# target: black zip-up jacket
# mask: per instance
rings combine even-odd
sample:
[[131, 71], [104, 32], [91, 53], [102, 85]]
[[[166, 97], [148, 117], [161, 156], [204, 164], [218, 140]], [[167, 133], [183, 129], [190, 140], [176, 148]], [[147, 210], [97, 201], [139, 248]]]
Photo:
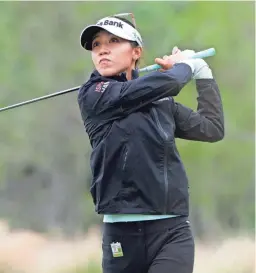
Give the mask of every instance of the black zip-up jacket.
[[97, 212], [101, 214], [168, 214], [189, 215], [188, 182], [185, 170], [175, 143], [175, 137], [196, 141], [215, 142], [221, 140], [224, 135], [224, 122], [222, 104], [218, 87], [214, 79], [207, 79], [195, 80], [198, 93], [198, 110], [194, 111], [174, 101], [173, 96], [177, 95], [187, 82], [191, 81], [192, 75], [191, 68], [185, 63], [175, 64], [172, 69], [163, 72], [155, 71], [138, 78], [137, 71], [133, 71], [133, 79], [128, 81], [124, 75], [106, 78], [101, 76], [95, 69], [90, 78], [79, 90], [78, 101], [81, 113], [93, 150], [91, 156], [91, 166], [93, 179], [91, 186], [91, 192]]

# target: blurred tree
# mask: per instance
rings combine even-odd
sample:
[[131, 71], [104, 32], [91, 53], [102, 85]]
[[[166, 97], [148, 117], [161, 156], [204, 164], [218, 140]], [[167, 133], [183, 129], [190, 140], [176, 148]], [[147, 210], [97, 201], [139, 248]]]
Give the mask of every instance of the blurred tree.
[[[95, 22], [106, 15], [130, 11], [135, 14], [138, 27], [145, 41], [145, 51], [142, 65], [151, 64], [156, 56], [161, 56], [171, 51], [174, 44], [183, 49], [189, 48], [200, 50], [210, 47], [215, 47], [217, 52], [216, 56], [207, 60], [212, 67], [222, 93], [225, 113], [226, 133], [225, 139], [221, 143], [210, 144], [176, 140], [190, 179], [191, 207], [191, 217], [196, 235], [201, 236], [212, 232], [216, 233], [222, 230], [252, 230], [254, 226], [254, 89], [254, 60], [255, 56], [254, 31], [254, 2], [242, 2], [138, 2], [0, 2], [0, 83], [0, 107], [85, 83], [93, 68], [89, 53], [80, 48], [79, 38], [81, 30], [87, 25]], [[0, 141], [0, 217], [7, 217], [14, 227], [26, 227], [41, 231], [63, 230], [67, 235], [82, 231], [95, 222], [99, 223], [102, 219], [95, 214], [89, 191], [91, 174], [89, 161], [91, 148], [81, 120], [76, 99], [78, 94], [74, 93], [53, 99], [1, 113], [0, 118], [1, 130]], [[176, 100], [196, 109], [196, 93], [194, 83], [189, 83]]]

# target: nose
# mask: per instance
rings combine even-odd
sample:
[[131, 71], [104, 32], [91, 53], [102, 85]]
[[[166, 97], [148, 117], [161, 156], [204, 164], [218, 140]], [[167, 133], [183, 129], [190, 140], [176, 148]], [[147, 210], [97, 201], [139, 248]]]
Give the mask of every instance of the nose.
[[109, 54], [110, 52], [109, 48], [104, 44], [101, 46], [100, 47], [99, 54], [100, 56]]

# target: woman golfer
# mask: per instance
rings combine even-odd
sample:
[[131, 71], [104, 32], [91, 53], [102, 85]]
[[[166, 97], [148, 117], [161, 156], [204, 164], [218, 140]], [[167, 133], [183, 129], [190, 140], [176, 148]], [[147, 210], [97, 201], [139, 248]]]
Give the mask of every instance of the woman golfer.
[[[104, 18], [84, 29], [80, 37], [82, 47], [91, 52], [92, 60], [95, 68], [90, 78], [79, 90], [78, 101], [83, 121], [92, 147], [91, 161], [92, 177], [91, 192], [97, 213], [104, 215], [103, 247], [103, 260], [102, 264], [104, 273], [189, 273], [193, 272], [194, 256], [194, 242], [188, 218], [189, 208], [188, 179], [175, 143], [175, 138], [179, 138], [197, 141], [214, 142], [221, 140], [224, 135], [224, 126], [222, 104], [218, 87], [206, 62], [201, 59], [188, 59], [194, 51], [174, 49], [172, 55], [154, 60], [162, 66], [162, 70], [149, 73], [143, 76], [138, 76], [137, 65], [142, 52], [143, 44], [141, 36], [133, 24], [119, 15]], [[174, 98], [191, 79], [195, 79], [198, 93], [198, 107], [196, 111], [174, 101]]]

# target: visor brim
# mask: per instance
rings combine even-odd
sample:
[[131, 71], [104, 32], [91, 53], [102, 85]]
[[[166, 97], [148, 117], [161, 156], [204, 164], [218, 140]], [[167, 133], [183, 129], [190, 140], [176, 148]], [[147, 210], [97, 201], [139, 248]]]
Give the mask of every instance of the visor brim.
[[114, 28], [108, 25], [104, 26], [95, 25], [91, 25], [89, 26], [82, 31], [80, 42], [81, 40], [81, 46], [87, 50], [92, 50], [92, 41], [95, 34], [101, 30], [103, 30], [107, 31], [112, 34], [117, 36], [118, 37], [125, 39], [129, 41], [136, 41], [136, 38], [132, 39], [131, 36], [129, 36], [122, 31], [124, 30], [114, 27]]
[[81, 35], [80, 42], [81, 40], [81, 46], [87, 50], [92, 50], [92, 44], [93, 38], [96, 34], [98, 32], [101, 30], [103, 30], [105, 29], [101, 27], [96, 25], [91, 25], [84, 29]]

